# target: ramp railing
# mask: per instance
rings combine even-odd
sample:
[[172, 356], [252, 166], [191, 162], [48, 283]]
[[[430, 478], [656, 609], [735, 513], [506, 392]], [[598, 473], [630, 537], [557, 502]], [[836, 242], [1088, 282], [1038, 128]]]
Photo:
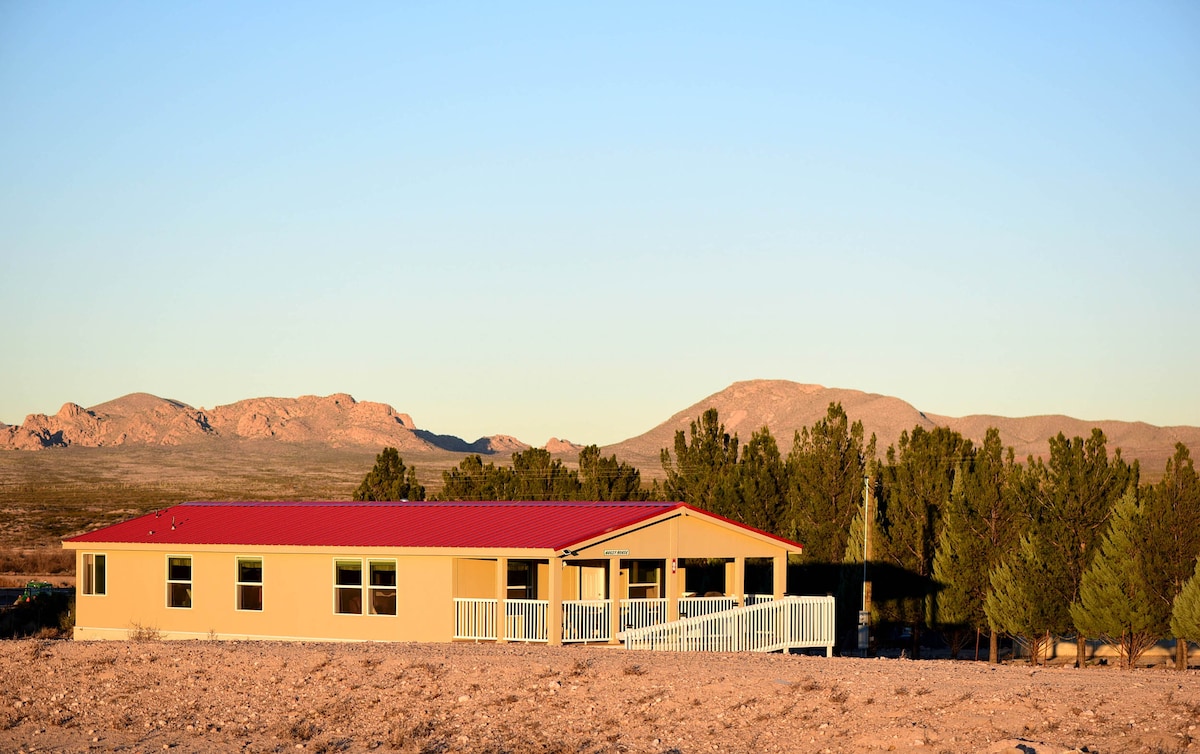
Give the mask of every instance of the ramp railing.
[[625, 630], [622, 635], [626, 648], [674, 651], [751, 651], [766, 652], [805, 648], [824, 647], [831, 657], [834, 643], [834, 597], [786, 597], [781, 599], [646, 627]]

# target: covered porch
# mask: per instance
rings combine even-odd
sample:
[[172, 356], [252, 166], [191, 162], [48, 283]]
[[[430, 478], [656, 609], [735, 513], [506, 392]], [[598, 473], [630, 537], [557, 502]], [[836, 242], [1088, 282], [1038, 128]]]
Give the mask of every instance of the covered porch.
[[633, 558], [626, 549], [607, 550], [602, 558], [583, 558], [567, 553], [557, 558], [460, 558], [456, 565], [456, 595], [454, 599], [454, 639], [471, 641], [620, 644], [628, 632], [782, 599], [786, 586], [786, 552], [767, 557], [732, 556], [721, 558]]

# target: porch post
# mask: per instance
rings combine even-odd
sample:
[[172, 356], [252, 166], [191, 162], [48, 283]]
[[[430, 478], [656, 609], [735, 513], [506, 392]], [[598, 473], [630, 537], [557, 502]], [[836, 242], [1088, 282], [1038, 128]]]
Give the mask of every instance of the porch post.
[[773, 591], [773, 598], [777, 601], [785, 597], [787, 578], [787, 555], [785, 553], [780, 555], [775, 555], [772, 559]]
[[745, 556], [736, 556], [734, 559], [733, 579], [736, 591], [735, 590], [731, 596], [735, 597], [735, 604], [741, 607], [745, 605]]
[[562, 606], [563, 586], [563, 568], [566, 561], [557, 557], [551, 557], [549, 561], [549, 577], [550, 581], [548, 599], [549, 603], [547, 611], [547, 636], [549, 645], [561, 645], [563, 632], [563, 610]]
[[618, 556], [608, 558], [608, 593], [610, 601], [610, 633], [609, 644], [619, 644], [618, 635], [621, 629], [621, 617], [620, 570], [621, 560]]
[[508, 561], [508, 557], [498, 557], [496, 561], [497, 565], [496, 574], [496, 591], [497, 595], [496, 610], [496, 643], [506, 643], [506, 606]]
[[668, 536], [668, 556], [663, 563], [663, 581], [665, 585], [665, 596], [667, 600], [667, 620], [672, 622], [680, 619], [679, 608], [679, 599], [684, 590], [678, 570], [679, 564], [679, 518], [669, 521]]

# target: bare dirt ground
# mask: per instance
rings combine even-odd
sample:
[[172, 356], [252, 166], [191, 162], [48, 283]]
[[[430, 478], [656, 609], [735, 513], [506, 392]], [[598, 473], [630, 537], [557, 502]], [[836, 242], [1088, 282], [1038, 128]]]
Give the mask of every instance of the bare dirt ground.
[[0, 751], [349, 752], [655, 752], [973, 752], [1200, 752], [1200, 671], [1044, 668], [964, 662], [770, 655], [638, 653], [617, 649], [504, 645], [320, 644], [193, 642], [88, 642], [29, 640], [0, 643]]

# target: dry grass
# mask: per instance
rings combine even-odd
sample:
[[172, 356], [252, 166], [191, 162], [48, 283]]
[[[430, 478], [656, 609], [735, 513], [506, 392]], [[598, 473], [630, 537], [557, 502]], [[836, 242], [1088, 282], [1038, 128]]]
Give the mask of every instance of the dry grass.
[[[379, 447], [336, 448], [264, 441], [258, 442], [224, 441], [171, 447], [123, 446], [99, 448], [73, 447], [40, 451], [0, 451], [0, 514], [7, 523], [0, 531], [0, 549], [56, 548], [63, 537], [116, 522], [160, 508], [191, 500], [311, 500], [348, 499], [373, 464]], [[441, 472], [457, 465], [465, 454], [438, 452], [405, 461], [417, 468], [421, 481], [432, 492], [441, 485]]]
[[52, 547], [40, 547], [31, 549], [0, 548], [0, 573], [9, 574], [48, 575], [73, 574], [75, 565], [74, 552]]

